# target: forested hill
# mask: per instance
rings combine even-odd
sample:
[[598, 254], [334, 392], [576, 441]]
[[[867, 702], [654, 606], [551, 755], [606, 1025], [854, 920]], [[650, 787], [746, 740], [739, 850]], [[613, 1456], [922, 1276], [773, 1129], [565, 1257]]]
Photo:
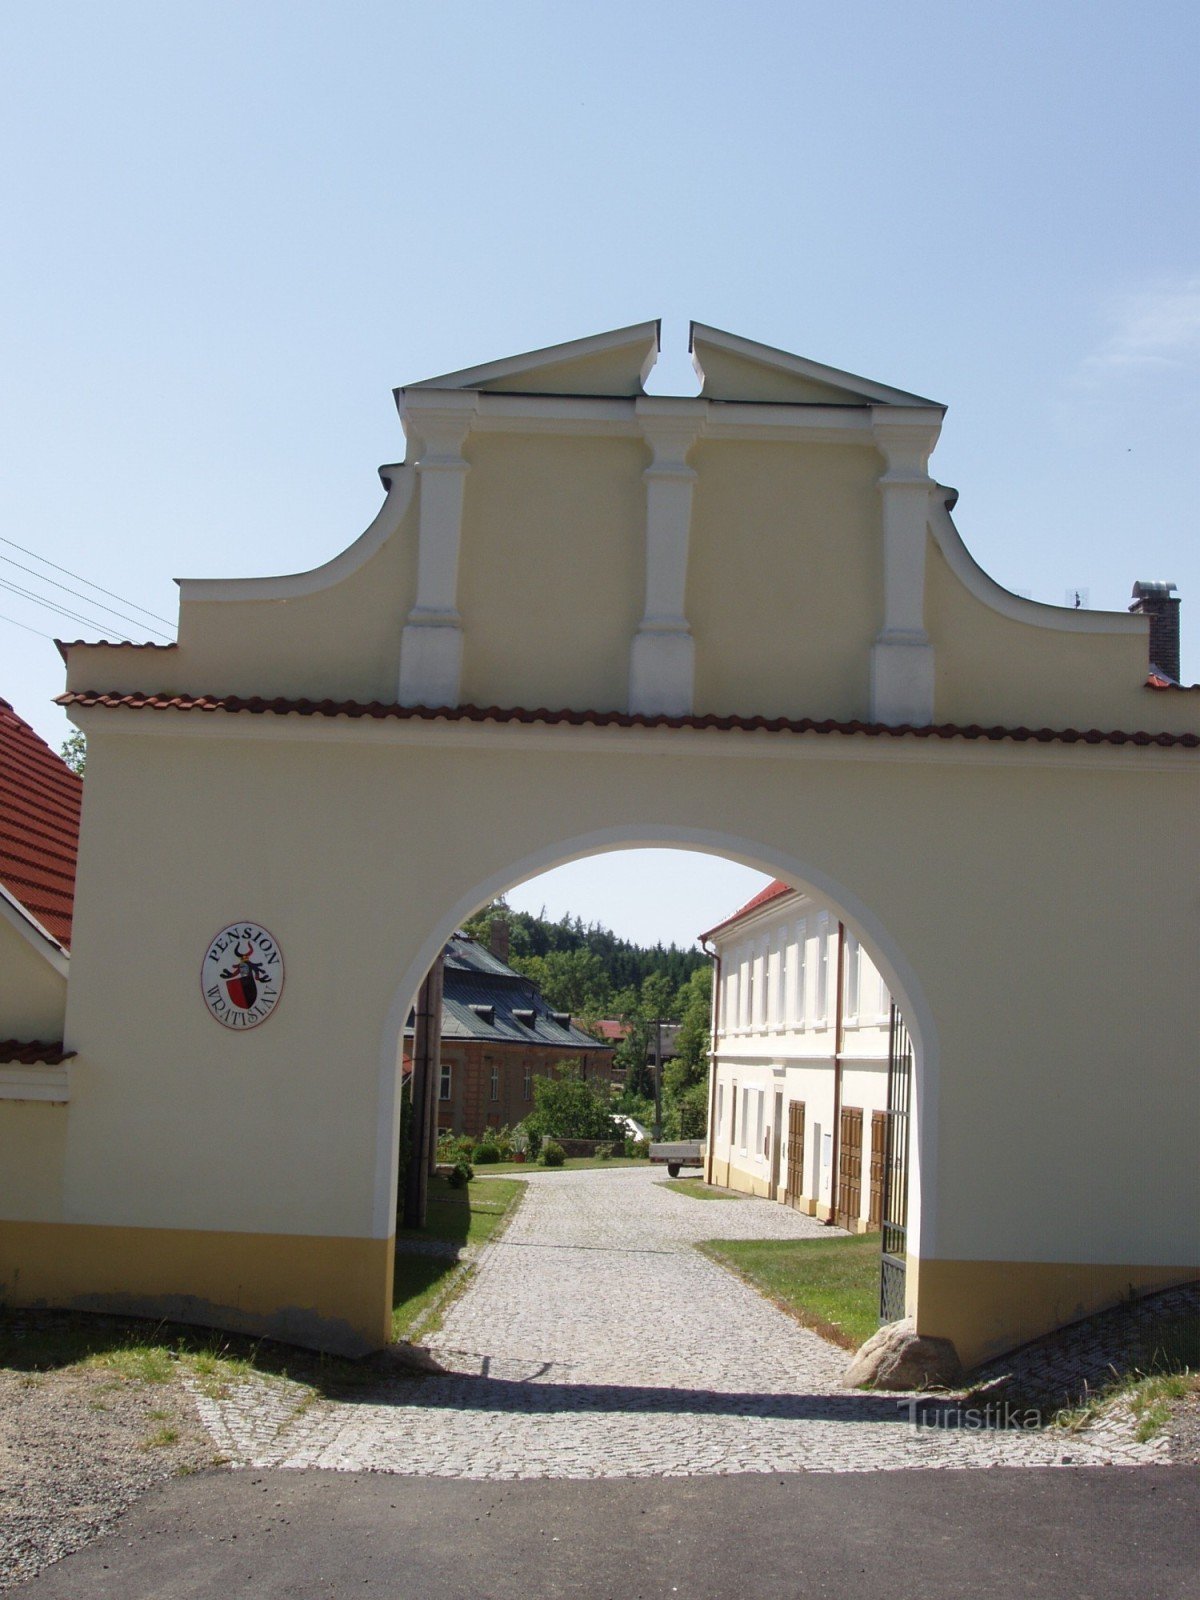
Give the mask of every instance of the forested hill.
[[487, 946], [491, 921], [500, 915], [508, 919], [510, 934], [510, 964], [532, 977], [552, 1005], [580, 1016], [622, 1015], [636, 1010], [645, 995], [647, 980], [653, 980], [650, 991], [660, 997], [660, 1015], [674, 1014], [677, 996], [694, 972], [710, 964], [700, 948], [682, 949], [675, 945], [638, 946], [598, 924], [585, 925], [581, 918], [567, 915], [557, 922], [509, 908], [500, 900], [469, 919], [464, 931]]

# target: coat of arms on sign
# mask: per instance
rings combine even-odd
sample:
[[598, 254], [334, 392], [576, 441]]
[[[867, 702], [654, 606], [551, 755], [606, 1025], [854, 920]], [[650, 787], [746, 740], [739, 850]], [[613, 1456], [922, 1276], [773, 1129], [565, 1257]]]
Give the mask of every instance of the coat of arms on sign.
[[277, 941], [262, 926], [249, 922], [237, 922], [226, 927], [211, 940], [202, 964], [201, 985], [205, 1003], [211, 1015], [225, 1027], [244, 1030], [257, 1026], [271, 1014], [279, 1000], [283, 985], [283, 960]]

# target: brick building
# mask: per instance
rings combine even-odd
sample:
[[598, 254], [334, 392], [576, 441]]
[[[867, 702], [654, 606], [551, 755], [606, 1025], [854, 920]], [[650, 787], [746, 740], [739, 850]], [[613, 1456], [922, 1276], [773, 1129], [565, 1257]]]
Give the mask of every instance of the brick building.
[[552, 1010], [530, 979], [510, 968], [502, 958], [508, 928], [493, 923], [493, 951], [459, 933], [448, 942], [445, 956], [438, 1128], [477, 1136], [488, 1127], [514, 1126], [533, 1110], [533, 1077], [551, 1075], [564, 1061], [578, 1061], [587, 1078], [607, 1084], [612, 1080], [613, 1047], [576, 1027], [568, 1014]]

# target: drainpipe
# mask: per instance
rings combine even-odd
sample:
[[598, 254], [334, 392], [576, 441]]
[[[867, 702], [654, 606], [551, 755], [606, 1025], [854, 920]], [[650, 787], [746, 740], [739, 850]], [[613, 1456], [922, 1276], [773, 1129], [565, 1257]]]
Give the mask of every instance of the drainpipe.
[[715, 1137], [714, 1122], [716, 1097], [717, 1060], [716, 1043], [719, 1031], [719, 1019], [721, 988], [721, 954], [701, 939], [700, 946], [714, 963], [713, 994], [711, 1015], [709, 1107], [707, 1123], [706, 1182], [711, 1185], [714, 1180], [715, 1150]]
[[836, 969], [836, 995], [833, 1068], [834, 1076], [833, 1129], [833, 1157], [831, 1165], [831, 1199], [830, 1214], [825, 1223], [826, 1226], [836, 1226], [839, 1173], [841, 1093], [842, 1089], [842, 1055], [844, 1040], [844, 987], [845, 927], [839, 918]]

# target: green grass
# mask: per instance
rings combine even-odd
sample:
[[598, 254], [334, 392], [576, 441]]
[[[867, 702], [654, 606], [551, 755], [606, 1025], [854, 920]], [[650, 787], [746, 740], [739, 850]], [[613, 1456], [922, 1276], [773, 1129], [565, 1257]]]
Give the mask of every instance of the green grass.
[[567, 1157], [562, 1168], [547, 1168], [534, 1161], [524, 1163], [506, 1162], [480, 1165], [474, 1168], [477, 1178], [483, 1178], [493, 1174], [516, 1174], [537, 1172], [583, 1170], [637, 1166], [644, 1167], [648, 1165], [646, 1158], [614, 1157], [610, 1158], [590, 1157]]
[[[0, 1368], [23, 1374], [23, 1383], [36, 1384], [41, 1373], [70, 1368], [104, 1374], [110, 1380], [100, 1385], [99, 1394], [129, 1384], [166, 1384], [182, 1373], [193, 1377], [206, 1392], [213, 1392], [255, 1370], [287, 1375], [284, 1359], [301, 1362], [306, 1358], [281, 1346], [171, 1324], [79, 1313], [0, 1310]], [[97, 1410], [105, 1408], [102, 1398], [91, 1402]]]
[[669, 1179], [660, 1185], [675, 1192], [687, 1195], [698, 1200], [739, 1200], [744, 1197], [737, 1192], [709, 1185], [699, 1178]]
[[878, 1329], [879, 1234], [824, 1239], [732, 1241], [712, 1240], [698, 1246], [707, 1256], [738, 1274], [783, 1309], [827, 1339], [847, 1349], [855, 1349]]
[[497, 1232], [511, 1215], [525, 1190], [523, 1182], [502, 1178], [482, 1184], [474, 1180], [464, 1189], [452, 1189], [445, 1179], [434, 1175], [430, 1180], [425, 1229], [402, 1229], [398, 1232], [393, 1295], [392, 1338], [413, 1341], [435, 1330], [450, 1302], [464, 1289], [472, 1268], [451, 1256], [437, 1256], [406, 1253], [403, 1247], [406, 1240], [436, 1240], [463, 1248], [482, 1244]]

